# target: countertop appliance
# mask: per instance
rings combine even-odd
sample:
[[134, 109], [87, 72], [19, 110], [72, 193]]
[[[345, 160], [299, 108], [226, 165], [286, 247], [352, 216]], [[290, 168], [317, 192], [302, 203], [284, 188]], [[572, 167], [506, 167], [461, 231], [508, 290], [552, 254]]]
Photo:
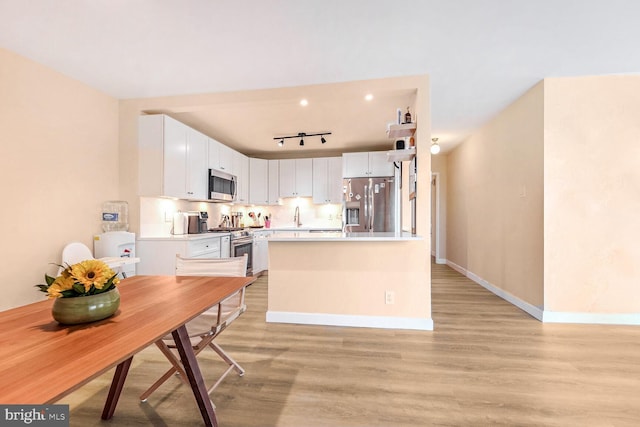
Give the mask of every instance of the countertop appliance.
[[208, 214], [205, 210], [200, 212], [187, 212], [188, 220], [188, 234], [193, 234], [206, 233], [208, 230]]
[[366, 231], [377, 232], [395, 232], [400, 230], [399, 220], [400, 216], [398, 179], [394, 177], [383, 177], [379, 178], [347, 178], [342, 181], [345, 189], [343, 208], [343, 219], [346, 232], [362, 232]]
[[187, 234], [188, 226], [187, 218], [188, 218], [186, 214], [182, 212], [178, 212], [173, 215], [173, 221], [172, 234], [177, 235], [182, 235]]
[[231, 174], [213, 169], [209, 169], [209, 183], [208, 187], [209, 195], [209, 200], [221, 202], [232, 202], [236, 200], [237, 194], [237, 177]]

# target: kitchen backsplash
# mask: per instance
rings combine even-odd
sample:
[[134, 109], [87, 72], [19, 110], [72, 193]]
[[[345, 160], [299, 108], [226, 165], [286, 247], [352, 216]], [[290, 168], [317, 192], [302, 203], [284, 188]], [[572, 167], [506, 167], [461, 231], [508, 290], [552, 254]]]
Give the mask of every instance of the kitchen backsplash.
[[[209, 216], [208, 224], [209, 228], [217, 227], [221, 221], [221, 215], [228, 215], [234, 212], [242, 212], [245, 226], [263, 226], [265, 216], [269, 216], [271, 223], [271, 228], [290, 227], [295, 226], [294, 217], [295, 208], [299, 205], [301, 227], [326, 228], [338, 228], [342, 226], [342, 204], [328, 204], [314, 205], [311, 198], [288, 198], [282, 199], [282, 205], [264, 206], [241, 206], [226, 204], [199, 202], [192, 202], [162, 198], [140, 197], [140, 237], [166, 236], [171, 234], [173, 214], [179, 211], [206, 211]], [[255, 220], [248, 215], [253, 212]]]

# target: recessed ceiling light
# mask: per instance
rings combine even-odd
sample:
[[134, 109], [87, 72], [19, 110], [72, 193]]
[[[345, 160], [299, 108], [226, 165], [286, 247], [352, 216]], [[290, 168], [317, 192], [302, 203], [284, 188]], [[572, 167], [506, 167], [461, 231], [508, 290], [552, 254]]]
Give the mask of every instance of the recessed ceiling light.
[[307, 106], [308, 104], [308, 103], [307, 99], [303, 99], [300, 101], [300, 105], [303, 106]]
[[366, 96], [365, 94], [365, 99], [366, 101], [370, 101], [373, 100], [373, 94], [367, 94]]

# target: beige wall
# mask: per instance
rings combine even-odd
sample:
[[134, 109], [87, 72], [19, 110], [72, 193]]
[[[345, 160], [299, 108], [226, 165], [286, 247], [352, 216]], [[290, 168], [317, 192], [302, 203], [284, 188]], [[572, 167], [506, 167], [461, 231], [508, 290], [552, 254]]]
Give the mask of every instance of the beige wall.
[[447, 156], [447, 259], [492, 285], [534, 306], [543, 307], [543, 94], [544, 85], [539, 83], [484, 126]]
[[545, 310], [557, 312], [640, 313], [640, 222], [639, 218], [640, 206], [640, 76], [609, 76], [605, 77], [555, 78], [545, 80], [545, 171], [544, 218]]
[[438, 188], [439, 194], [434, 186], [431, 187], [431, 190], [436, 192], [437, 206], [436, 206], [438, 218], [430, 218], [434, 225], [434, 229], [437, 225], [438, 230], [432, 237], [431, 253], [434, 254], [436, 250], [436, 238], [439, 244], [436, 262], [442, 262], [446, 259], [447, 213], [447, 156], [443, 154], [431, 155], [431, 171], [438, 174], [439, 183]]
[[63, 246], [70, 241], [80, 241], [92, 247], [92, 235], [101, 232], [100, 214], [102, 202], [118, 198], [118, 101], [83, 84], [6, 50], [0, 49], [0, 178], [4, 202], [0, 215], [0, 222], [4, 227], [0, 253], [3, 265], [0, 271], [0, 310], [40, 300], [44, 297], [33, 285], [43, 282], [44, 273], [54, 274], [58, 269], [48, 263], [59, 263]]

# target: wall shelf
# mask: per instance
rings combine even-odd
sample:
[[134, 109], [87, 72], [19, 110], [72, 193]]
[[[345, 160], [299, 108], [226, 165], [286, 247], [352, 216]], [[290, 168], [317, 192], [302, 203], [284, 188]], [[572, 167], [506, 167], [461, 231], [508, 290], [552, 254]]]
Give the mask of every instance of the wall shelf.
[[416, 151], [415, 147], [411, 147], [407, 149], [395, 150], [391, 150], [387, 151], [387, 160], [390, 162], [405, 161], [409, 161], [413, 159], [416, 155]]
[[413, 123], [397, 124], [393, 124], [389, 126], [388, 133], [388, 138], [401, 138], [409, 136], [413, 136], [418, 125], [414, 122]]

